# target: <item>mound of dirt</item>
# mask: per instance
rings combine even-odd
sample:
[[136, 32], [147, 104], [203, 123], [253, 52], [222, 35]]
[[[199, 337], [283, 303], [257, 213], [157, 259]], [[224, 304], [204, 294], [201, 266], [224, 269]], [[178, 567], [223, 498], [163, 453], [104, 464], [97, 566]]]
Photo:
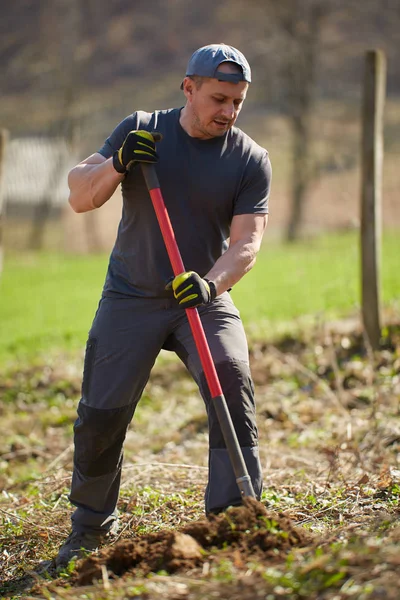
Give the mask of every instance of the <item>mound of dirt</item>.
[[301, 547], [309, 544], [314, 540], [310, 534], [298, 528], [284, 515], [268, 511], [263, 504], [251, 498], [246, 498], [242, 507], [232, 507], [225, 512], [187, 525], [178, 531], [165, 531], [144, 535], [129, 541], [121, 542], [81, 561], [77, 564], [76, 585], [86, 585], [102, 578], [102, 568], [106, 567], [109, 576], [120, 576], [127, 572], [143, 575], [162, 570], [171, 573], [199, 568], [205, 561], [216, 561], [220, 558], [231, 560], [236, 565], [245, 567], [248, 559], [264, 561], [268, 558], [284, 555], [294, 547]]

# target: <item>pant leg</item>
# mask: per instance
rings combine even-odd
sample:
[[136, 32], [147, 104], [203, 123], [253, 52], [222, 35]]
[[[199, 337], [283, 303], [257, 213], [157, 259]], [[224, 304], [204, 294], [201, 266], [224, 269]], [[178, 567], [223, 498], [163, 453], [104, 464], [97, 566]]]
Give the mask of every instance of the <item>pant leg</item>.
[[[262, 475], [258, 447], [258, 435], [256, 423], [254, 388], [250, 371], [247, 341], [239, 314], [228, 293], [217, 298], [212, 304], [200, 308], [199, 313], [221, 385], [256, 496], [260, 498], [262, 490]], [[173, 338], [168, 341], [187, 366], [198, 384], [207, 409], [209, 428], [209, 477], [205, 497], [206, 512], [218, 512], [230, 505], [241, 504], [241, 496], [225, 443], [191, 331], [186, 320], [174, 331]]]
[[78, 416], [74, 428], [75, 454], [70, 500], [76, 507], [72, 517], [73, 528], [78, 531], [89, 529], [108, 530], [116, 518], [116, 507], [119, 493], [124, 443], [126, 432], [157, 356], [166, 337], [167, 317], [160, 301], [133, 299], [118, 299], [102, 298], [90, 332], [86, 350], [82, 388], [82, 395], [78, 408]]

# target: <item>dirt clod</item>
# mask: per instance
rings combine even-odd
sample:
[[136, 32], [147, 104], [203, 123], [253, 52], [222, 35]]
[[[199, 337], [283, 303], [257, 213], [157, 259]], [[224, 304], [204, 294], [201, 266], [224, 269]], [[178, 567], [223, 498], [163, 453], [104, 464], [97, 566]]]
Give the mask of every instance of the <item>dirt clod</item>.
[[164, 531], [141, 536], [129, 541], [121, 542], [81, 561], [77, 566], [77, 585], [86, 585], [102, 578], [102, 565], [106, 566], [110, 576], [120, 576], [127, 572], [139, 572], [143, 575], [162, 570], [171, 573], [200, 567], [205, 560], [218, 561], [218, 549], [221, 557], [232, 561], [236, 565], [245, 565], [248, 558], [264, 560], [268, 557], [287, 553], [291, 548], [305, 546], [313, 540], [310, 534], [298, 528], [284, 515], [268, 511], [263, 504], [251, 498], [245, 498], [243, 506], [230, 508], [225, 512], [218, 515], [212, 515], [207, 519], [197, 521], [184, 527], [179, 531]]

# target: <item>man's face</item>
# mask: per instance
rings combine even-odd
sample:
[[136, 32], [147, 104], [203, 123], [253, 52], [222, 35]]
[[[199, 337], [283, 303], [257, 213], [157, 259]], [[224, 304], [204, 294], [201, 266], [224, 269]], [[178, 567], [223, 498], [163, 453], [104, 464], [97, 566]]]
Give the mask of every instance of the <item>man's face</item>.
[[[199, 89], [197, 89], [195, 82], [191, 80], [187, 81], [185, 88], [185, 94], [188, 101], [188, 107], [191, 120], [191, 128], [196, 137], [203, 139], [207, 139], [224, 135], [234, 124], [240, 112], [247, 93], [248, 86], [247, 82], [243, 81], [235, 83], [220, 81], [214, 78], [205, 80]], [[227, 70], [230, 66], [220, 65], [219, 70]]]

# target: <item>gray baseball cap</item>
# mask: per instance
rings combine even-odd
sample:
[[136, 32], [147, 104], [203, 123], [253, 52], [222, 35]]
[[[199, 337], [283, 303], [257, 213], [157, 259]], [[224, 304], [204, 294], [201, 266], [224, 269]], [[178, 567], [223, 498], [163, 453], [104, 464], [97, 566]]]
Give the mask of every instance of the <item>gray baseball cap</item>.
[[[205, 77], [215, 78], [221, 81], [226, 81], [236, 83], [242, 81], [251, 82], [251, 70], [248, 62], [243, 54], [235, 48], [223, 43], [218, 44], [213, 44], [202, 47], [195, 51], [189, 60], [186, 71], [186, 76], [191, 76], [195, 75]], [[232, 62], [238, 65], [241, 69], [242, 73], [224, 73], [218, 70], [218, 66], [224, 62]], [[183, 89], [183, 81], [180, 88]]]

